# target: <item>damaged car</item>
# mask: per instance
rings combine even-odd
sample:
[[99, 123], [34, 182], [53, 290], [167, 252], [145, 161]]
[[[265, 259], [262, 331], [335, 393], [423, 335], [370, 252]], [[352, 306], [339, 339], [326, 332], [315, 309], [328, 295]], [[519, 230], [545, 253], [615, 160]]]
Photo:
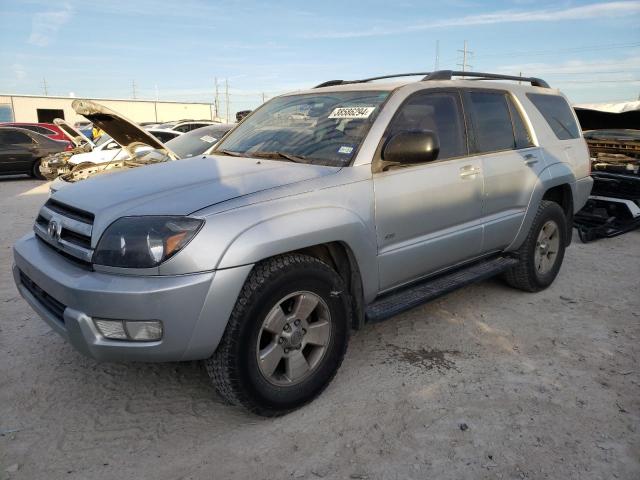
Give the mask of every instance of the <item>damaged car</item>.
[[74, 106], [77, 112], [90, 119], [105, 132], [92, 151], [88, 153], [80, 153], [68, 159], [68, 170], [59, 175], [50, 187], [52, 193], [69, 184], [97, 175], [124, 169], [133, 168], [149, 164], [209, 154], [220, 139], [236, 125], [232, 124], [212, 124], [181, 134], [164, 144], [155, 135], [105, 107], [90, 101], [75, 101]]
[[640, 130], [626, 127], [637, 127], [640, 110], [640, 102], [627, 102], [621, 106], [609, 105], [604, 107], [576, 108], [577, 115], [585, 126], [592, 129], [583, 132], [590, 152], [592, 171], [591, 175], [594, 181], [592, 192], [585, 206], [576, 215], [574, 221], [581, 241], [586, 242], [620, 235], [640, 227]]

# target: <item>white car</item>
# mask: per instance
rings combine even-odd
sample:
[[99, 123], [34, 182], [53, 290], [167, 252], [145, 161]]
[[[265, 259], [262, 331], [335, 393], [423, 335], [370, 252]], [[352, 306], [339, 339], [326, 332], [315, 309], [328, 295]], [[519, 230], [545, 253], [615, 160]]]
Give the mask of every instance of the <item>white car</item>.
[[156, 126], [155, 128], [167, 130], [171, 130], [180, 132], [185, 133], [195, 129], [210, 125], [215, 125], [220, 123], [209, 120], [179, 120], [181, 121], [166, 122], [162, 124]]

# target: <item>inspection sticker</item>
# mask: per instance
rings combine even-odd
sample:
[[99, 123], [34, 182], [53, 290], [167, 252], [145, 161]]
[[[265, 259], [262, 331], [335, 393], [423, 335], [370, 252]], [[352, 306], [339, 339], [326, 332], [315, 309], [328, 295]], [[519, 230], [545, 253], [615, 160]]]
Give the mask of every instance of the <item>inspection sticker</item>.
[[350, 146], [342, 146], [338, 149], [338, 153], [341, 154], [350, 154], [352, 153], [354, 148]]
[[207, 135], [200, 137], [200, 141], [201, 140], [208, 143], [214, 143], [217, 139], [217, 138]]
[[339, 107], [334, 109], [328, 117], [330, 119], [361, 119], [368, 118], [375, 109], [377, 107]]

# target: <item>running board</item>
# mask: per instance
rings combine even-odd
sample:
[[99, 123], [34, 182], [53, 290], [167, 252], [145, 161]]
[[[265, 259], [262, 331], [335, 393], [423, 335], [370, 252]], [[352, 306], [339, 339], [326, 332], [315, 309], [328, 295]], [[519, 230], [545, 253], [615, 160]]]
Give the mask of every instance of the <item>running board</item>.
[[514, 258], [506, 257], [497, 257], [470, 265], [409, 286], [382, 296], [367, 307], [366, 312], [366, 323], [372, 323], [379, 322], [453, 291], [464, 286], [490, 278], [516, 265], [518, 261]]

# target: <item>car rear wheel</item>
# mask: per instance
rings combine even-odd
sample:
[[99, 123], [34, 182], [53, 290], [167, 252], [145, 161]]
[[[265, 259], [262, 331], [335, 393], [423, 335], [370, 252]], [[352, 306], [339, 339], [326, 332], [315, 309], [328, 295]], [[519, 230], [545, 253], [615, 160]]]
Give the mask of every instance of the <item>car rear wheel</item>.
[[334, 376], [342, 361], [347, 348], [351, 312], [349, 299], [340, 276], [326, 264], [313, 257], [297, 254], [287, 254], [264, 261], [256, 265], [241, 292], [220, 344], [212, 357], [206, 361], [206, 368], [221, 396], [232, 404], [241, 405], [260, 415], [269, 416], [282, 415], [307, 403], [321, 393]]
[[545, 289], [554, 281], [561, 267], [565, 251], [567, 230], [565, 213], [557, 203], [550, 201], [542, 201], [539, 207], [528, 235], [523, 244], [517, 252], [519, 263], [505, 274], [505, 279], [509, 285], [525, 291], [534, 292]]
[[40, 171], [41, 159], [38, 159], [33, 163], [32, 168], [30, 174], [32, 177], [40, 180], [44, 180], [45, 178]]

